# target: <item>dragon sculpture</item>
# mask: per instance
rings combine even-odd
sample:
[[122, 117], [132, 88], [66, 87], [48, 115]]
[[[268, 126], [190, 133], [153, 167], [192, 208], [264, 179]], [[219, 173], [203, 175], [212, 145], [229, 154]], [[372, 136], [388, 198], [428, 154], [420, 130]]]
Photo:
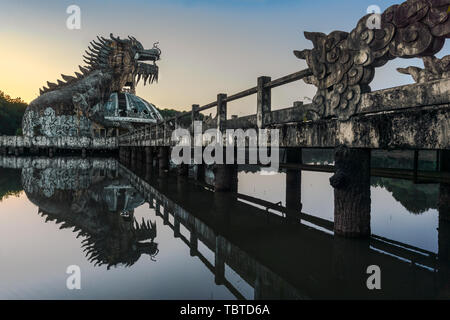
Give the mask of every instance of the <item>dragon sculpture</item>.
[[[293, 51], [297, 58], [306, 60], [307, 64], [313, 75], [303, 79], [307, 83], [315, 85], [318, 89], [311, 106], [306, 108], [315, 113], [317, 118], [337, 117], [341, 120], [346, 120], [357, 113], [362, 94], [371, 91], [369, 84], [374, 78], [375, 68], [383, 66], [389, 61], [398, 57], [403, 58], [424, 58], [425, 70], [413, 67], [398, 70], [403, 73], [411, 74], [417, 82], [440, 79], [450, 76], [450, 56], [439, 59], [433, 56], [442, 49], [446, 38], [450, 38], [450, 19], [449, 14], [450, 0], [409, 0], [399, 5], [393, 5], [379, 15], [369, 14], [360, 19], [356, 27], [349, 33], [341, 31], [334, 31], [327, 35], [323, 33], [313, 32], [305, 32], [305, 37], [313, 43], [313, 50]], [[371, 19], [379, 19], [379, 28], [372, 28]]]
[[142, 78], [145, 84], [158, 80], [158, 68], [155, 62], [160, 59], [161, 51], [155, 43], [152, 49], [144, 49], [143, 45], [133, 37], [122, 39], [111, 34], [109, 39], [102, 37], [97, 37], [98, 41], [91, 41], [90, 45], [83, 56], [86, 67], [79, 66], [80, 72], [75, 72], [75, 76], [62, 75], [62, 79], [54, 83], [47, 82], [47, 87], [40, 89], [40, 96], [31, 102], [25, 112], [22, 125], [24, 134], [28, 136], [55, 136], [59, 135], [80, 136], [91, 136], [90, 127], [91, 122], [99, 123], [105, 127], [122, 127], [131, 130], [131, 124], [113, 122], [105, 119], [103, 103], [109, 99], [111, 92], [121, 92], [124, 86], [128, 86], [133, 94], [137, 85]]

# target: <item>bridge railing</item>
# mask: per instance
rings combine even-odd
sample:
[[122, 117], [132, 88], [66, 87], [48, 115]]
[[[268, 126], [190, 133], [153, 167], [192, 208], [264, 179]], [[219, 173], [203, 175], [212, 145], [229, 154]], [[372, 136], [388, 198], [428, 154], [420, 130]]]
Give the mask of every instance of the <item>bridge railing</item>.
[[265, 115], [271, 113], [271, 89], [297, 81], [312, 75], [310, 68], [299, 71], [274, 80], [270, 77], [264, 76], [257, 78], [257, 86], [244, 90], [229, 96], [223, 93], [219, 93], [216, 100], [203, 106], [196, 104], [192, 105], [191, 110], [163, 120], [153, 124], [147, 125], [132, 132], [129, 132], [119, 136], [119, 144], [130, 144], [134, 141], [139, 140], [147, 140], [164, 143], [170, 138], [171, 131], [179, 127], [182, 118], [191, 117], [190, 128], [193, 128], [194, 121], [198, 120], [200, 112], [216, 107], [217, 111], [216, 119], [217, 121], [216, 127], [224, 130], [227, 119], [227, 103], [233, 101], [257, 94], [257, 98], [256, 115], [258, 128], [263, 128], [267, 121]]

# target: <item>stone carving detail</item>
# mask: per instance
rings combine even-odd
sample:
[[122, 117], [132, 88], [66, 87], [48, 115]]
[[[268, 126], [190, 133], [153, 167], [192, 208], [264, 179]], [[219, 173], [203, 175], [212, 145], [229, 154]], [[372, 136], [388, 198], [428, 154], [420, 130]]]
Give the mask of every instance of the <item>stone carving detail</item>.
[[27, 112], [23, 118], [23, 132], [25, 136], [35, 136], [37, 132], [39, 135], [43, 135], [48, 137], [69, 136], [73, 137], [78, 136], [90, 136], [92, 124], [88, 118], [82, 116], [64, 115], [56, 116], [54, 109], [49, 107], [44, 110], [44, 116], [40, 117], [33, 111]]
[[424, 63], [425, 69], [420, 68], [412, 66], [405, 68], [400, 68], [396, 69], [401, 73], [411, 75], [416, 83], [427, 83], [425, 82], [441, 79], [450, 78], [450, 54], [441, 59], [434, 57], [423, 57], [422, 59]]
[[313, 110], [322, 118], [337, 116], [340, 120], [346, 120], [357, 112], [362, 93], [370, 92], [369, 84], [373, 79], [376, 68], [384, 65], [390, 60], [397, 58], [429, 57], [433, 60], [432, 56], [441, 50], [446, 38], [450, 38], [450, 19], [447, 11], [450, 4], [450, 0], [409, 0], [399, 5], [394, 5], [390, 7], [381, 14], [381, 29], [368, 29], [367, 20], [372, 16], [369, 14], [362, 18], [351, 32], [334, 31], [327, 35], [323, 33], [311, 32], [305, 32], [305, 37], [313, 42], [313, 49], [293, 52], [298, 58], [305, 59], [314, 76], [305, 78], [305, 82], [316, 86], [318, 90], [313, 100]]

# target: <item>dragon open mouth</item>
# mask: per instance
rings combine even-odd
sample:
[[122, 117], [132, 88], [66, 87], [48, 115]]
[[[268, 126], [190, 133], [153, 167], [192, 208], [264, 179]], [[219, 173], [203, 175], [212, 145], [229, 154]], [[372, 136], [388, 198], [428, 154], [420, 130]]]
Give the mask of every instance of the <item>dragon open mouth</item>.
[[138, 84], [141, 79], [141, 77], [144, 81], [144, 85], [146, 85], [148, 80], [149, 84], [153, 82], [158, 80], [158, 66], [155, 64], [149, 64], [140, 62], [137, 66], [136, 75], [136, 85]]
[[[147, 50], [143, 49], [136, 53], [135, 59], [139, 62], [137, 63], [136, 80], [136, 85], [140, 81], [141, 77], [144, 81], [145, 86], [147, 82], [151, 83], [158, 80], [158, 67], [155, 62], [160, 59], [161, 51], [157, 46], [158, 43], [155, 43], [152, 49]], [[146, 63], [143, 61], [150, 61], [154, 63], [152, 63]]]

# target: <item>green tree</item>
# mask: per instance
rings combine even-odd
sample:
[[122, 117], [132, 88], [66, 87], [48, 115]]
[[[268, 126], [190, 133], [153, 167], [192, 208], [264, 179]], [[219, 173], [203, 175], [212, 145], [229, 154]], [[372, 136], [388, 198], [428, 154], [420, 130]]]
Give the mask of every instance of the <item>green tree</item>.
[[22, 120], [27, 104], [20, 98], [12, 98], [8, 95], [2, 91], [0, 91], [0, 135], [12, 135], [21, 134]]

